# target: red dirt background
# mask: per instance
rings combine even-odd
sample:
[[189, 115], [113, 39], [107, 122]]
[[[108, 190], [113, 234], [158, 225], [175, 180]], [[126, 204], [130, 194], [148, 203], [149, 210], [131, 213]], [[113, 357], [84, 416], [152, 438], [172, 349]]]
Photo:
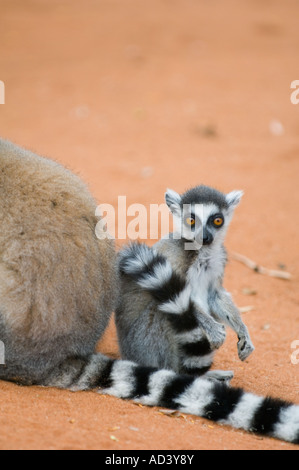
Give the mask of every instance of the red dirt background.
[[[290, 102], [291, 82], [299, 78], [299, 3], [295, 0], [150, 0], [0, 0], [0, 79], [6, 84], [6, 104], [0, 106], [1, 136], [61, 162], [82, 176], [99, 202], [116, 205], [118, 195], [127, 195], [128, 203], [162, 203], [166, 186], [180, 191], [200, 183], [216, 186], [222, 190], [245, 189], [245, 197], [237, 212], [227, 239], [227, 248], [241, 253], [272, 269], [282, 265], [294, 276], [290, 282], [256, 274], [234, 260], [228, 266], [225, 283], [240, 307], [254, 306], [244, 317], [257, 350], [244, 364], [237, 359], [236, 337], [231, 333], [216, 359], [215, 367], [235, 370], [234, 385], [261, 394], [270, 394], [299, 403], [298, 382], [299, 366], [291, 363], [291, 343], [299, 337], [299, 253], [298, 249], [299, 163], [299, 107]], [[190, 416], [171, 418], [160, 413], [158, 408], [151, 409], [91, 392], [74, 393], [52, 389], [28, 388], [0, 382], [0, 449], [296, 449], [292, 445], [266, 438], [262, 438]], [[115, 357], [118, 353], [113, 322], [99, 348]], [[244, 295], [244, 289], [256, 290], [256, 295]]]

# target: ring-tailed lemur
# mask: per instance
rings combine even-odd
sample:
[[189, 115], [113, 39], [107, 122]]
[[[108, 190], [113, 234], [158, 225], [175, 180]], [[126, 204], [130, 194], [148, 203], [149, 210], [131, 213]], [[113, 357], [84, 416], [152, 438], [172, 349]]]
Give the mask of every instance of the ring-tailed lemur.
[[136, 243], [124, 248], [119, 256], [119, 266], [122, 284], [116, 314], [116, 322], [122, 357], [135, 360], [139, 363], [172, 369], [177, 372], [204, 375], [208, 378], [231, 379], [232, 373], [208, 372], [213, 362], [213, 352], [222, 345], [225, 339], [225, 329], [223, 323], [228, 325], [239, 335], [238, 352], [241, 360], [245, 360], [254, 349], [247, 330], [230, 295], [223, 287], [223, 279], [226, 262], [226, 253], [223, 242], [234, 211], [242, 196], [242, 192], [234, 191], [227, 195], [206, 186], [199, 186], [188, 191], [181, 196], [170, 189], [166, 194], [166, 201], [174, 217], [177, 231], [163, 238], [152, 248]]
[[120, 398], [131, 399], [150, 406], [160, 406], [172, 408], [247, 430], [251, 430], [299, 444], [299, 407], [281, 400], [259, 397], [235, 388], [230, 388], [224, 383], [210, 381], [188, 375], [179, 375], [173, 371], [141, 366], [131, 361], [113, 360], [95, 351], [95, 346], [105, 329], [118, 293], [118, 284], [114, 262], [115, 254], [113, 245], [109, 239], [98, 240], [94, 233], [98, 221], [94, 216], [96, 205], [85, 186], [78, 178], [55, 162], [43, 158], [0, 139], [0, 340], [5, 346], [5, 365], [0, 365], [0, 378], [27, 385], [34, 384], [76, 390], [87, 390], [94, 389]]

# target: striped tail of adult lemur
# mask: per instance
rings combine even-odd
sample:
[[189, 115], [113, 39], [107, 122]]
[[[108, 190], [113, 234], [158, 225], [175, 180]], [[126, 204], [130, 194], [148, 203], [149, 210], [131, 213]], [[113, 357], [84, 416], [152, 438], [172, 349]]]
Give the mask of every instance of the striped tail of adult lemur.
[[222, 382], [212, 381], [187, 375], [180, 375], [173, 371], [140, 366], [131, 361], [113, 360], [100, 354], [96, 354], [86, 357], [69, 359], [53, 370], [43, 385], [70, 389], [74, 391], [81, 390], [100, 389], [102, 393], [125, 399], [133, 400], [144, 405], [163, 407], [198, 416], [223, 424], [268, 436], [299, 444], [299, 407], [282, 400], [268, 397], [260, 397], [239, 388], [230, 387]]
[[[0, 139], [0, 339], [5, 351], [4, 365], [0, 363], [0, 379], [26, 385], [38, 385], [75, 390], [96, 390], [121, 398], [134, 400], [147, 405], [167, 407], [204, 417], [208, 419], [282, 439], [299, 444], [299, 407], [279, 400], [254, 396], [239, 389], [228, 387], [227, 383], [211, 376], [198, 378], [188, 374], [179, 374], [174, 370], [146, 366], [125, 360], [113, 360], [101, 354], [95, 353], [97, 343], [103, 334], [116, 303], [116, 297], [119, 293], [114, 246], [110, 239], [96, 237], [95, 230], [98, 221], [95, 216], [96, 203], [80, 179], [57, 163], [22, 149], [11, 143]], [[179, 290], [185, 290], [180, 279], [173, 279]], [[164, 295], [160, 299], [164, 307], [171, 298]], [[131, 306], [137, 299], [131, 295]]]

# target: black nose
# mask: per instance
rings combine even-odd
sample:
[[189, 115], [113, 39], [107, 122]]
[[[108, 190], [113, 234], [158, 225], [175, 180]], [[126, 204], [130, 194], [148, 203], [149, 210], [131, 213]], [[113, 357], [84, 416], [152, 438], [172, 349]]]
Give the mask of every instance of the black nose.
[[213, 241], [213, 237], [210, 235], [205, 235], [203, 238], [203, 245], [210, 245]]

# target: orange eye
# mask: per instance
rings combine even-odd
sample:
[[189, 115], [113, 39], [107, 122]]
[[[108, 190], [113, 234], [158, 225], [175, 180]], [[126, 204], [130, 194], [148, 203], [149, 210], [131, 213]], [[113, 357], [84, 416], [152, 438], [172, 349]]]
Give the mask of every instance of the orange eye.
[[216, 227], [219, 227], [223, 225], [224, 221], [225, 220], [221, 217], [216, 217], [213, 222]]
[[186, 223], [190, 226], [194, 226], [195, 224], [195, 219], [192, 217], [190, 217], [186, 219]]

